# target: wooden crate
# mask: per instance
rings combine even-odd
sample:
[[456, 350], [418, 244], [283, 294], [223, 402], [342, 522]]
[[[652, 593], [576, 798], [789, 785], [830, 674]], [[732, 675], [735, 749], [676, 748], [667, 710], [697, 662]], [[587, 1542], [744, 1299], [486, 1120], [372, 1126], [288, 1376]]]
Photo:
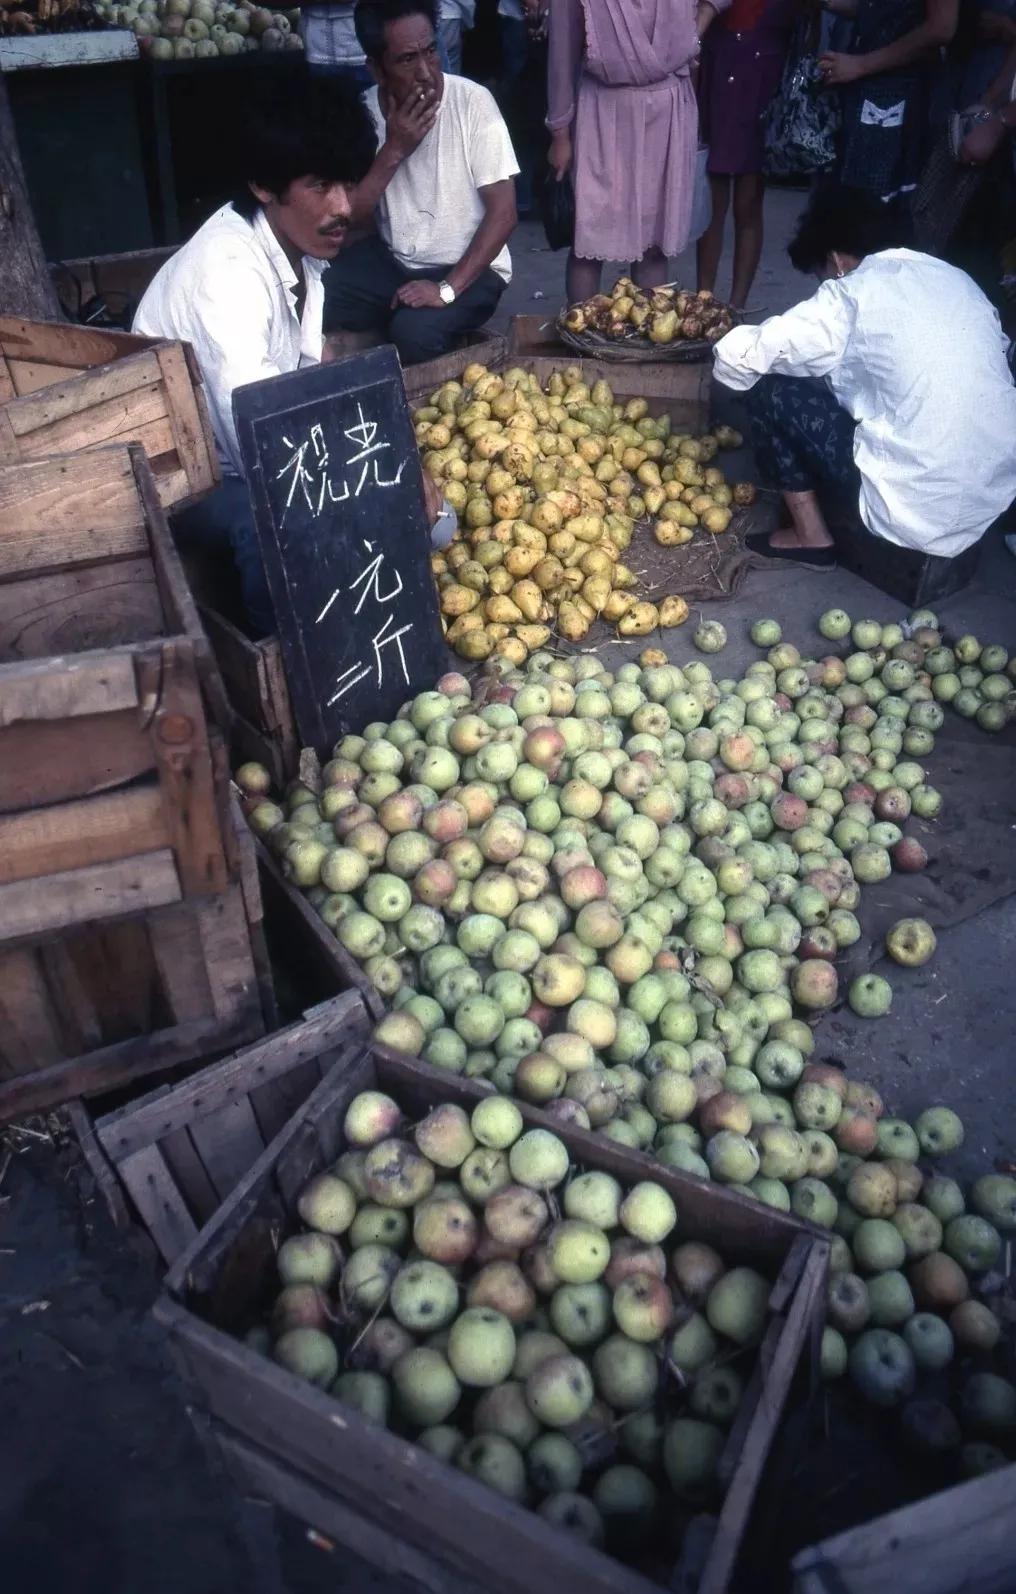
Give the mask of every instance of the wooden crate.
[[229, 739], [234, 765], [251, 759], [261, 763], [269, 770], [275, 787], [281, 789], [296, 775], [300, 746], [278, 638], [251, 639], [220, 612], [203, 604], [198, 605], [201, 620], [221, 673], [230, 710]]
[[256, 947], [261, 925], [249, 917], [249, 895], [240, 881], [220, 895], [0, 948], [0, 1124], [80, 1098], [98, 1096], [133, 1083], [136, 1079], [215, 1055], [258, 1038], [272, 1018], [271, 988]]
[[1016, 1465], [1011, 1465], [868, 1522], [801, 1552], [793, 1561], [793, 1594], [958, 1594], [1010, 1594], [1016, 1584]]
[[220, 679], [176, 556], [147, 462], [136, 446], [0, 468], [0, 944], [223, 891], [236, 874], [224, 739], [214, 720], [227, 712]]
[[92, 1127], [95, 1140], [111, 1164], [166, 1264], [172, 1264], [210, 1218], [328, 1072], [362, 1052], [369, 1028], [368, 1015], [356, 993], [349, 992], [323, 1003], [291, 1025], [172, 1086], [166, 1086], [97, 1119]]
[[62, 306], [69, 320], [78, 322], [82, 308], [94, 299], [104, 299], [109, 313], [117, 318], [121, 325], [130, 325], [142, 297], [159, 270], [175, 254], [177, 245], [103, 256], [74, 258], [61, 261], [51, 266], [51, 276]]
[[[590, 1594], [659, 1594], [659, 1584], [557, 1532], [538, 1516], [495, 1495], [393, 1434], [379, 1429], [251, 1350], [237, 1338], [264, 1307], [279, 1237], [290, 1225], [294, 1200], [308, 1178], [333, 1163], [341, 1149], [344, 1108], [358, 1091], [375, 1087], [389, 1092], [414, 1116], [450, 1099], [470, 1109], [485, 1093], [482, 1087], [373, 1045], [354, 1062], [328, 1075], [172, 1268], [154, 1313], [169, 1337], [189, 1385], [192, 1404], [245, 1491], [265, 1495], [391, 1573], [408, 1574], [436, 1593], [464, 1584], [503, 1594], [579, 1589]], [[774, 1276], [769, 1323], [743, 1406], [721, 1461], [724, 1502], [708, 1534], [698, 1594], [716, 1594], [730, 1587], [770, 1446], [801, 1358], [814, 1359], [821, 1325], [829, 1245], [798, 1222], [727, 1191], [660, 1166], [600, 1136], [565, 1128], [536, 1109], [521, 1107], [526, 1123], [549, 1126], [567, 1143], [576, 1163], [608, 1170], [627, 1184], [650, 1175], [670, 1190], [678, 1206], [681, 1236], [708, 1239], [733, 1260], [749, 1261]]]
[[544, 382], [553, 370], [566, 365], [577, 366], [588, 384], [605, 379], [618, 397], [645, 397], [651, 414], [669, 413], [676, 429], [700, 431], [708, 427], [712, 361], [686, 363], [656, 360], [639, 363], [623, 363], [584, 358], [558, 340], [554, 318], [526, 315], [512, 318], [504, 364], [532, 371]]
[[17, 463], [114, 443], [138, 442], [149, 458], [163, 506], [178, 506], [211, 490], [221, 478], [198, 366], [187, 345], [69, 324], [0, 317], [0, 463]]

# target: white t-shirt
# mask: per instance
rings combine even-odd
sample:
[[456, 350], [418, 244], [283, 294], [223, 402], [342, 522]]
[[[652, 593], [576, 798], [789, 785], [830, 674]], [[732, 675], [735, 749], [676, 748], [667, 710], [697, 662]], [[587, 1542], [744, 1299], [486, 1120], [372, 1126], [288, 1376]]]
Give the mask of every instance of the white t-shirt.
[[141, 299], [132, 330], [143, 335], [190, 342], [204, 381], [211, 422], [225, 474], [243, 476], [232, 412], [233, 388], [320, 361], [322, 353], [323, 272], [329, 262], [303, 257], [306, 294], [302, 318], [296, 317], [296, 273], [260, 209], [251, 224], [228, 204], [210, 217], [159, 271]]
[[895, 544], [951, 558], [975, 542], [1016, 497], [1016, 391], [1005, 359], [1007, 343], [996, 311], [966, 273], [925, 254], [896, 248], [871, 255], [842, 278], [825, 281], [812, 298], [756, 327], [735, 327], [715, 347], [714, 375], [727, 387], [747, 391], [765, 374], [824, 378], [839, 403], [857, 422], [853, 454], [861, 477], [859, 512], [867, 529]]
[[[485, 214], [479, 188], [514, 177], [520, 171], [506, 126], [490, 91], [471, 80], [445, 73], [443, 96], [434, 125], [411, 156], [404, 160], [389, 183], [378, 208], [379, 231], [399, 262], [410, 271], [454, 264], [463, 256]], [[378, 90], [374, 87], [363, 99], [374, 121], [380, 144], [386, 139], [385, 121], [379, 106]], [[506, 246], [490, 264], [507, 283], [511, 278], [511, 259]]]

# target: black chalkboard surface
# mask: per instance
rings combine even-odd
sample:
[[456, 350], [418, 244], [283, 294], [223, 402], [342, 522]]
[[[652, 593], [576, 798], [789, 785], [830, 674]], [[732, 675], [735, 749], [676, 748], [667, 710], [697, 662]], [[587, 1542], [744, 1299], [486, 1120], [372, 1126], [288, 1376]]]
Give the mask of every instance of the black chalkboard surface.
[[389, 345], [334, 362], [306, 368], [234, 390], [233, 410], [299, 733], [306, 744], [325, 752], [340, 736], [374, 719], [390, 719], [405, 699], [431, 686], [448, 666], [429, 561], [429, 530], [425, 514], [421, 468], [397, 355]]

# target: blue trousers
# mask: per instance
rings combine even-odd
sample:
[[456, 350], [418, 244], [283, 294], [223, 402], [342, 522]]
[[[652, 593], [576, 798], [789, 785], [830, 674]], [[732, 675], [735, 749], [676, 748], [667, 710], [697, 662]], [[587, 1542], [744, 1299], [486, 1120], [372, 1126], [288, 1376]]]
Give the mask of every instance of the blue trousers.
[[856, 505], [860, 481], [853, 455], [855, 421], [838, 403], [823, 379], [780, 376], [769, 376], [763, 378], [743, 396], [750, 418], [751, 440], [762, 477], [768, 485], [786, 491], [825, 491], [836, 499], [851, 497]]
[[246, 482], [236, 477], [225, 477], [220, 486], [203, 501], [174, 515], [172, 519], [173, 533], [182, 551], [231, 562], [238, 577], [248, 628], [258, 638], [272, 634], [275, 628], [275, 617], [259, 546]]
[[324, 330], [371, 331], [395, 345], [404, 367], [446, 354], [453, 347], [459, 334], [475, 330], [490, 320], [506, 284], [490, 267], [451, 305], [439, 309], [399, 307], [393, 311], [391, 302], [397, 289], [405, 283], [422, 278], [439, 282], [452, 265], [409, 271], [398, 262], [379, 236], [373, 235], [346, 248], [325, 273]]

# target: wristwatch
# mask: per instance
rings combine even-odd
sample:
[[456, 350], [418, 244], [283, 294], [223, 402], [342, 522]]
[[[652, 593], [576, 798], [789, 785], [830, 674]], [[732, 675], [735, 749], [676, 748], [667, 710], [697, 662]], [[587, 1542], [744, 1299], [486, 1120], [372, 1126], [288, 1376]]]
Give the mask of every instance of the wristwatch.
[[451, 284], [447, 281], [441, 281], [438, 286], [440, 299], [445, 306], [449, 306], [455, 302], [457, 296], [455, 291]]

